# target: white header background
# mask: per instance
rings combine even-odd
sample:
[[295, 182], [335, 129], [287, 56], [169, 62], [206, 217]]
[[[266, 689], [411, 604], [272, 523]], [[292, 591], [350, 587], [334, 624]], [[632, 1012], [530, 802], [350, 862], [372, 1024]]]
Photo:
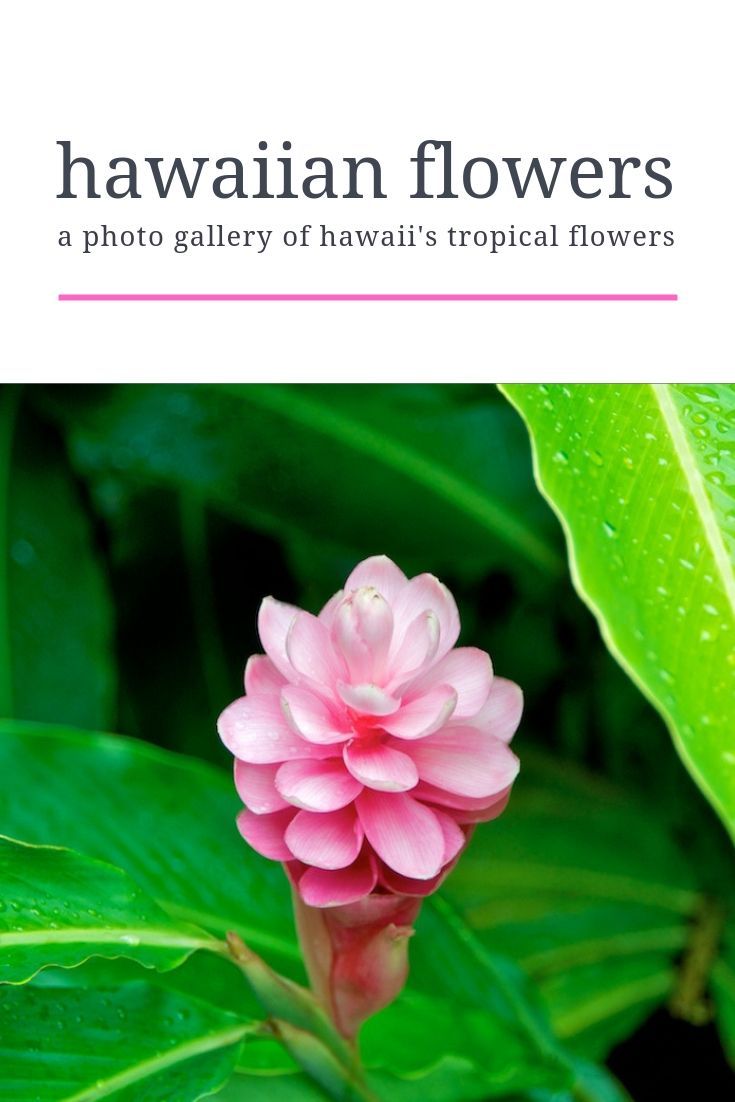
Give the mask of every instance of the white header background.
[[[384, 2], [197, 3], [131, 0], [123, 4], [71, 1], [13, 5], [5, 35], [3, 151], [3, 376], [15, 380], [467, 381], [732, 379], [732, 70], [728, 4], [621, 0], [611, 7], [585, 2]], [[204, 190], [194, 198], [151, 198], [144, 157], [239, 157], [249, 167], [262, 139], [275, 159], [284, 140], [293, 142], [294, 180], [304, 157], [377, 157], [382, 164], [385, 200], [218, 200]], [[460, 227], [474, 229], [558, 226], [562, 242], [568, 226], [674, 230], [675, 247], [504, 249], [328, 249], [315, 246], [321, 222], [332, 228]], [[676, 303], [59, 303], [57, 295], [72, 292], [677, 293]], [[636, 198], [583, 200], [572, 195], [564, 169], [553, 197], [516, 199], [503, 179], [502, 157], [549, 158], [668, 157], [674, 192], [661, 201], [643, 197], [643, 170], [625, 176]], [[311, 248], [226, 249], [106, 248], [82, 256], [78, 231], [106, 223], [111, 229], [198, 229], [212, 223], [239, 230], [314, 227]], [[502, 183], [491, 199], [412, 200], [415, 149], [422, 139], [453, 140], [456, 178], [469, 157], [489, 156], [500, 166]], [[103, 192], [109, 158], [129, 155], [140, 163], [142, 200], [60, 200], [62, 138], [96, 163]], [[60, 229], [72, 231], [74, 247], [57, 246]]]

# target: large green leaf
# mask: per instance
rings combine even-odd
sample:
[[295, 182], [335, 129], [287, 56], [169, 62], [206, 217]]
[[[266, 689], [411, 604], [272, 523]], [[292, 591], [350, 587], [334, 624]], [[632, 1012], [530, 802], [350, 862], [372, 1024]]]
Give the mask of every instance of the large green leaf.
[[163, 969], [175, 967], [198, 948], [218, 949], [219, 943], [200, 929], [172, 919], [145, 895], [123, 871], [65, 849], [46, 846], [33, 846], [0, 837], [0, 983], [23, 983], [42, 968], [50, 965], [75, 966], [92, 955], [130, 957], [149, 967]]
[[[233, 515], [284, 539], [305, 534], [358, 551], [375, 552], [376, 531], [380, 533], [382, 551], [425, 568], [426, 545], [430, 545], [436, 567], [486, 569], [500, 553], [557, 576], [562, 571], [557, 545], [535, 495], [522, 440], [507, 409], [487, 394], [483, 400], [461, 388], [389, 388], [380, 387], [247, 385], [209, 387], [139, 386], [93, 391], [86, 405], [65, 393], [55, 398], [68, 424], [73, 451], [82, 470], [99, 481], [144, 479], [187, 488]], [[324, 530], [327, 517], [340, 518], [330, 537]]]
[[[582, 770], [527, 751], [523, 756], [523, 769], [507, 811], [491, 827], [477, 831], [468, 851], [443, 888], [443, 893], [484, 946], [513, 958], [536, 983], [548, 1008], [556, 1034], [582, 1055], [600, 1059], [673, 992], [676, 964], [690, 936], [690, 925], [701, 903], [701, 892], [691, 861], [656, 813], [629, 795]], [[720, 890], [729, 890], [723, 879]]]
[[114, 668], [111, 658], [112, 610], [106, 583], [93, 543], [91, 529], [56, 434], [36, 420], [21, 401], [21, 391], [7, 385], [0, 390], [0, 714], [39, 720], [52, 720], [93, 727], [106, 726], [111, 720], [114, 695]]
[[8, 988], [0, 990], [0, 1096], [7, 1102], [96, 1102], [104, 1098], [116, 1102], [191, 1102], [221, 1087], [233, 1070], [243, 1039], [256, 1025], [202, 1002], [144, 982], [118, 988], [93, 990], [48, 987]]
[[595, 613], [609, 647], [666, 720], [685, 763], [730, 830], [735, 833], [735, 741], [733, 709], [735, 698], [735, 385], [609, 385], [537, 386], [514, 384], [503, 389], [525, 418], [532, 437], [538, 483], [558, 514], [566, 532], [575, 585]]

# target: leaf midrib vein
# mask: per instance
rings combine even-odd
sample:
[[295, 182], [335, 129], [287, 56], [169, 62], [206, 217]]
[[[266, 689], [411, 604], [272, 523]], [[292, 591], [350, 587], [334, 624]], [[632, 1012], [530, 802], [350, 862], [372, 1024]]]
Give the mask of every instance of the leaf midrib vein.
[[671, 439], [673, 448], [697, 508], [698, 513], [730, 606], [735, 615], [735, 570], [729, 556], [709, 497], [705, 489], [703, 477], [666, 384], [650, 384]]
[[[25, 946], [37, 944], [62, 944], [66, 943], [109, 944], [132, 947], [161, 947], [197, 949], [201, 948], [214, 949], [220, 944], [214, 939], [172, 934], [161, 929], [130, 927], [107, 928], [101, 929], [97, 927], [81, 927], [57, 930], [46, 928], [24, 931], [0, 931], [0, 949], [13, 946]], [[135, 938], [135, 942], [126, 939]]]
[[166, 1052], [147, 1059], [121, 1072], [65, 1098], [60, 1102], [94, 1102], [177, 1064], [214, 1050], [239, 1042], [251, 1026], [244, 1024], [191, 1040]]

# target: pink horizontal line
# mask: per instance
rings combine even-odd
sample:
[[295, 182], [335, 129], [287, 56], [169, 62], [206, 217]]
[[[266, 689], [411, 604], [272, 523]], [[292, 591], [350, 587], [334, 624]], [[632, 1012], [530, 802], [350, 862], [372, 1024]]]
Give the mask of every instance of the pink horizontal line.
[[261, 293], [243, 294], [221, 293], [153, 293], [67, 293], [58, 295], [58, 301], [107, 302], [351, 302], [598, 302], [635, 302], [678, 301], [678, 295], [669, 293], [640, 294], [636, 293], [488, 293]]

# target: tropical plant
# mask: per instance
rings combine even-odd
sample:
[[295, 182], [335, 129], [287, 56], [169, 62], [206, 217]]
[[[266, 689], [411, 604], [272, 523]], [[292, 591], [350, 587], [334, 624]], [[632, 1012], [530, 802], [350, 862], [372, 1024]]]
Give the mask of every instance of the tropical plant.
[[[507, 386], [502, 394], [490, 386], [179, 386], [5, 387], [0, 393], [1, 550], [0, 605], [0, 1097], [11, 1102], [189, 1102], [215, 1091], [224, 1102], [339, 1100], [605, 1102], [699, 1096], [705, 1065], [708, 1102], [731, 1097], [735, 1056], [735, 892], [731, 839], [735, 810], [735, 386]], [[411, 972], [401, 995], [362, 1026], [358, 1056], [309, 993], [282, 870], [248, 848], [235, 830], [239, 802], [215, 728], [216, 717], [239, 692], [246, 657], [259, 649], [254, 616], [266, 593], [316, 611], [361, 558], [389, 554], [409, 575], [428, 570], [447, 581], [458, 600], [465, 641], [489, 651], [497, 673], [523, 686], [527, 708], [515, 743], [522, 769], [504, 817], [479, 829], [455, 870], [423, 905], [410, 946]]]

